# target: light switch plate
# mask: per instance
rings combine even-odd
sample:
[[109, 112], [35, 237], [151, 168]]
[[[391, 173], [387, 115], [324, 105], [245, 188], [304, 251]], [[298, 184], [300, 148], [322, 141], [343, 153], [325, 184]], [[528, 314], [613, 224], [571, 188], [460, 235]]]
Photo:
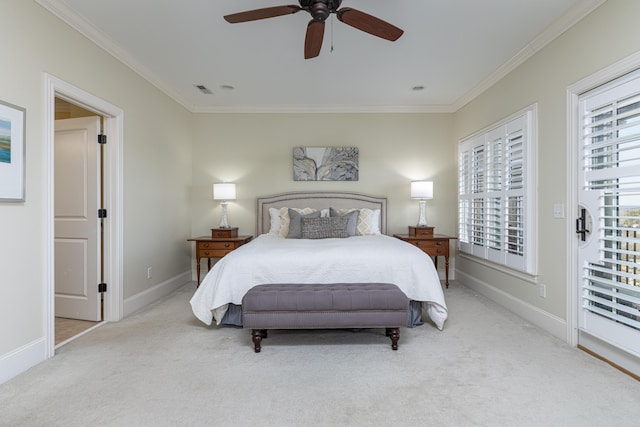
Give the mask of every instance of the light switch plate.
[[557, 203], [553, 205], [553, 217], [558, 219], [562, 219], [565, 218], [564, 204], [560, 203]]

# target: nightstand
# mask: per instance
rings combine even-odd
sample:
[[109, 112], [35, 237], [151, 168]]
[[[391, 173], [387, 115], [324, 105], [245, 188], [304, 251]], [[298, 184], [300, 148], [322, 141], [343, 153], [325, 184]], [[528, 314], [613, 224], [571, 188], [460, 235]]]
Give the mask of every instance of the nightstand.
[[445, 259], [445, 284], [447, 289], [449, 286], [449, 256], [450, 254], [449, 245], [450, 240], [454, 240], [457, 238], [433, 233], [434, 227], [419, 227], [409, 226], [409, 234], [394, 234], [394, 237], [398, 238], [419, 248], [428, 255], [433, 257], [435, 266], [437, 271], [438, 256], [443, 256]]
[[215, 229], [211, 229], [212, 233], [211, 237], [207, 236], [202, 236], [189, 239], [187, 241], [196, 241], [196, 247], [197, 285], [199, 288], [200, 282], [200, 260], [207, 257], [208, 263], [208, 269], [211, 270], [211, 258], [221, 258], [251, 240], [253, 236], [238, 236], [237, 227], [225, 229], [221, 228]]

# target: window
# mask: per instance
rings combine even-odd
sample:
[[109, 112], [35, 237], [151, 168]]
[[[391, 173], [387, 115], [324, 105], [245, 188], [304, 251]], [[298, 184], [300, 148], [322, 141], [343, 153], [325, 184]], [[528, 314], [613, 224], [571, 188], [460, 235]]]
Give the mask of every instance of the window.
[[535, 222], [533, 214], [536, 210], [535, 177], [535, 149], [536, 105], [498, 123], [460, 142], [458, 158], [459, 184], [458, 210], [459, 224], [459, 251], [524, 272], [535, 274], [537, 269], [535, 239]]

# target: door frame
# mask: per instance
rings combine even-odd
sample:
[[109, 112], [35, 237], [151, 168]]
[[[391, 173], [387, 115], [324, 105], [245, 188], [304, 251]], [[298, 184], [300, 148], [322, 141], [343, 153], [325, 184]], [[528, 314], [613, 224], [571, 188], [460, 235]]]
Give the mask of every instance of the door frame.
[[580, 146], [580, 135], [578, 131], [579, 121], [579, 107], [578, 100], [580, 95], [606, 83], [640, 68], [640, 52], [637, 52], [575, 83], [567, 88], [567, 199], [569, 206], [567, 210], [567, 239], [568, 243], [567, 254], [567, 305], [566, 309], [567, 317], [567, 342], [575, 348], [578, 344], [579, 327], [578, 268], [578, 241], [573, 224], [578, 215], [578, 174], [579, 170], [578, 159], [578, 150]]
[[103, 194], [104, 206], [109, 212], [103, 224], [104, 266], [103, 272], [105, 281], [109, 286], [104, 298], [104, 321], [117, 321], [123, 318], [123, 163], [122, 155], [123, 129], [123, 110], [50, 74], [45, 73], [45, 139], [46, 155], [45, 178], [46, 186], [44, 190], [46, 215], [44, 246], [45, 256], [45, 280], [46, 286], [44, 310], [45, 334], [45, 359], [52, 357], [55, 353], [55, 269], [54, 204], [55, 200], [54, 185], [55, 98], [57, 97], [77, 105], [104, 118], [104, 133], [110, 136], [108, 142], [104, 147], [103, 168]]

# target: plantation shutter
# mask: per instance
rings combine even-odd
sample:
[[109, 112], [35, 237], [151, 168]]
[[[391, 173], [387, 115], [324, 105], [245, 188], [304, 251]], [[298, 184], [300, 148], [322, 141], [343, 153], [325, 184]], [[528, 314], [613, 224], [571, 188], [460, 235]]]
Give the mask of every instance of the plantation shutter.
[[487, 253], [487, 258], [493, 261], [501, 262], [503, 257], [503, 190], [504, 156], [503, 150], [504, 134], [502, 128], [488, 134], [487, 148], [488, 152], [487, 163], [488, 173], [486, 197], [487, 202], [486, 221]]
[[459, 250], [498, 263], [533, 274], [536, 270], [534, 241], [535, 223], [530, 212], [535, 205], [535, 198], [533, 182], [534, 173], [531, 160], [531, 129], [534, 118], [534, 108], [499, 124], [487, 131], [461, 142], [459, 146], [459, 204], [458, 208], [459, 224]]
[[524, 171], [525, 159], [525, 130], [526, 122], [522, 119], [517, 119], [507, 125], [507, 140], [505, 153], [506, 175], [505, 196], [507, 208], [505, 227], [505, 238], [507, 242], [507, 250], [505, 254], [507, 264], [524, 270], [525, 264], [525, 177]]
[[459, 154], [458, 170], [459, 180], [459, 190], [458, 215], [459, 243], [461, 246], [468, 247], [470, 240], [470, 203], [469, 198], [471, 186], [470, 183], [470, 150], [466, 147], [461, 147]]
[[484, 201], [485, 179], [485, 168], [486, 164], [485, 153], [485, 149], [484, 145], [473, 147], [472, 154], [472, 193], [471, 216], [471, 232], [472, 244], [477, 246], [476, 251], [480, 248], [484, 248], [485, 238], [484, 226], [485, 218]]

